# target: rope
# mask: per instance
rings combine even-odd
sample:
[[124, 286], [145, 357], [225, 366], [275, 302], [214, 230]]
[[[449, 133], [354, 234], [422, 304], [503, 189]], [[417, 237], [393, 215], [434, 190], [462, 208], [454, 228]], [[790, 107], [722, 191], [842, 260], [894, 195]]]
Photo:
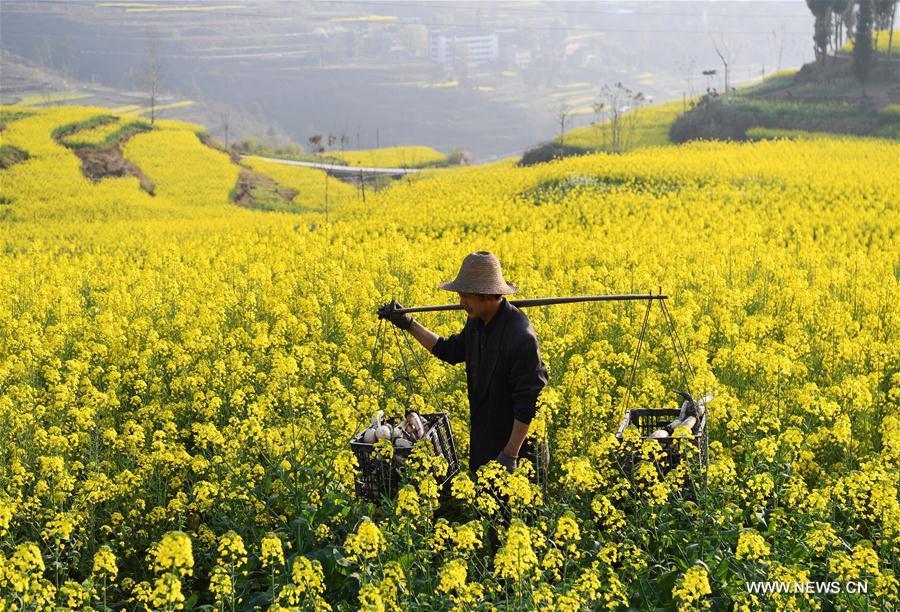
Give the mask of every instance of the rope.
[[369, 361], [369, 369], [371, 373], [375, 364], [376, 356], [376, 351], [378, 347], [378, 342], [381, 336], [381, 332], [384, 320], [379, 318], [379, 321], [371, 353], [371, 358]]
[[684, 382], [686, 390], [690, 392], [690, 385], [685, 370], [685, 362], [690, 370], [692, 380], [696, 380], [696, 375], [687, 358], [686, 352], [677, 333], [673, 319], [664, 302], [662, 304], [663, 311], [669, 330], [669, 334], [672, 341], [674, 350]]
[[406, 375], [407, 385], [411, 396], [414, 392], [412, 385], [412, 381], [405, 354], [404, 352], [398, 336], [398, 331], [396, 327], [392, 327], [395, 339], [402, 361]]
[[427, 385], [430, 399], [433, 406], [436, 406], [436, 394], [432, 385], [425, 371], [423, 364], [414, 350], [408, 334], [401, 334], [405, 340], [409, 351], [412, 355], [419, 369], [421, 375]]
[[[385, 341], [385, 337], [387, 334], [385, 326], [385, 331], [381, 334], [381, 327], [379, 330], [379, 334], [381, 342], [379, 352], [379, 378], [380, 382], [384, 383], [384, 378], [383, 374], [384, 370], [384, 354], [385, 350], [384, 345]], [[381, 324], [386, 325], [383, 320]]]
[[625, 411], [627, 412], [630, 401], [631, 391], [633, 384], [638, 359], [641, 351], [645, 333], [646, 332], [650, 310], [653, 302], [651, 299], [648, 303], [639, 339], [639, 344], [636, 351], [633, 362], [628, 386], [626, 392]]

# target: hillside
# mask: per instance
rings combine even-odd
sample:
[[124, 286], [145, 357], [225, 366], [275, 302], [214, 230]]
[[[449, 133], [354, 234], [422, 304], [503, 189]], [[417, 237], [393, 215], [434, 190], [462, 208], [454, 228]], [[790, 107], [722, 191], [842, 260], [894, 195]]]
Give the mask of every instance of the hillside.
[[[0, 172], [0, 554], [0, 599], [17, 603], [142, 609], [264, 606], [315, 609], [445, 609], [477, 606], [666, 609], [685, 607], [889, 609], [898, 605], [897, 579], [900, 344], [898, 142], [850, 137], [650, 147], [619, 155], [593, 154], [520, 169], [511, 163], [433, 171], [362, 198], [319, 175], [248, 159], [244, 168], [206, 141], [197, 125], [164, 120], [117, 141], [105, 108], [3, 108], [2, 143], [19, 151]], [[378, 408], [392, 415], [407, 407], [448, 412], [460, 458], [467, 457], [469, 420], [464, 369], [439, 362], [389, 329], [380, 346], [375, 307], [395, 296], [404, 306], [452, 302], [456, 297], [435, 287], [456, 274], [463, 255], [480, 248], [495, 252], [521, 297], [664, 291], [691, 369], [685, 381], [658, 309], [641, 337], [646, 308], [631, 301], [528, 309], [551, 378], [531, 431], [551, 441], [550, 480], [541, 486], [529, 482], [530, 462], [511, 475], [497, 468], [456, 475], [441, 498], [442, 465], [419, 443], [398, 498], [375, 504], [356, 498], [356, 459], [347, 444]], [[690, 444], [682, 468], [665, 473], [654, 460], [661, 446], [611, 435], [622, 416], [632, 360], [640, 341], [644, 344], [630, 406], [678, 407], [672, 388], [711, 391], [708, 471], [698, 468]], [[290, 213], [242, 207], [232, 196], [245, 170], [269, 177], [276, 198], [295, 192]], [[744, 584], [754, 580], [869, 582], [869, 592], [750, 594]], [[117, 147], [135, 173], [88, 178], [73, 143]], [[443, 336], [460, 330], [460, 313], [423, 313], [416, 318]], [[621, 449], [648, 454], [633, 480], [622, 477]]]
[[[887, 54], [889, 32], [879, 32], [875, 40], [879, 55], [867, 82], [862, 85], [852, 74], [850, 48], [820, 64], [816, 62], [803, 65], [799, 70], [783, 70], [752, 85], [737, 87], [725, 94], [713, 94], [639, 107], [624, 114], [621, 123], [624, 151], [680, 143], [695, 139], [730, 140], [756, 140], [768, 138], [808, 138], [827, 133], [900, 139], [900, 62], [893, 57], [899, 53], [900, 44], [895, 44], [890, 58]], [[604, 120], [570, 130], [548, 142], [537, 145], [523, 155], [522, 164], [529, 165], [558, 158], [610, 149], [612, 121]]]
[[[158, 120], [152, 125], [147, 120], [101, 108], [71, 106], [44, 108], [0, 106], [4, 176], [5, 218], [10, 219], [45, 219], [74, 213], [70, 206], [77, 208], [77, 217], [96, 215], [98, 219], [142, 217], [163, 211], [175, 215], [192, 215], [202, 206], [204, 215], [216, 215], [232, 203], [249, 208], [298, 212], [339, 206], [345, 200], [357, 198], [357, 188], [329, 177], [322, 170], [265, 163], [252, 157], [242, 161], [211, 139], [201, 126], [174, 120]], [[37, 190], [35, 180], [44, 188]], [[18, 205], [25, 200], [30, 206]]]
[[852, 58], [846, 55], [828, 58], [824, 65], [816, 63], [806, 64], [798, 71], [775, 76], [753, 87], [739, 89], [723, 95], [705, 96], [688, 112], [673, 123], [670, 136], [673, 142], [682, 142], [698, 138], [743, 140], [748, 137], [748, 130], [754, 130], [757, 137], [765, 130], [794, 130], [900, 139], [900, 61], [884, 57], [875, 65], [867, 82], [862, 85], [851, 72]]

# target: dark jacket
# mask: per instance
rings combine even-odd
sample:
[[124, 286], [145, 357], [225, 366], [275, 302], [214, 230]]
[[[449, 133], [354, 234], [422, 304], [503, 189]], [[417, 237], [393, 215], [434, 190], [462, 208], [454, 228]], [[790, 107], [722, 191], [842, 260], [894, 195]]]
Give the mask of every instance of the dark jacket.
[[[508, 442], [515, 418], [529, 424], [535, 413], [538, 395], [548, 381], [547, 369], [541, 359], [536, 334], [525, 314], [502, 297], [501, 305], [486, 327], [481, 319], [469, 317], [462, 331], [445, 338], [439, 338], [431, 351], [433, 355], [452, 365], [465, 361], [471, 424], [469, 469], [473, 472], [489, 461], [495, 459]], [[534, 449], [528, 439], [520, 452], [520, 457], [533, 457]]]

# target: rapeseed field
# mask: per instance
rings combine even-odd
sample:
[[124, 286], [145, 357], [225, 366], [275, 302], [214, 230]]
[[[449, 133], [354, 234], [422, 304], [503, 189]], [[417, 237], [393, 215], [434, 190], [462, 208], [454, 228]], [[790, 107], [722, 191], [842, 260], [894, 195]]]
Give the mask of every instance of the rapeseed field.
[[[29, 156], [0, 172], [0, 604], [9, 610], [92, 609], [626, 609], [896, 609], [898, 602], [900, 439], [900, 144], [877, 139], [827, 138], [651, 147], [621, 155], [598, 154], [524, 168], [502, 165], [436, 171], [414, 181], [402, 180], [362, 201], [355, 191], [338, 190], [327, 219], [320, 209], [295, 214], [242, 209], [228, 200], [241, 169], [225, 154], [202, 144], [193, 125], [162, 121], [126, 141], [122, 152], [156, 187], [152, 196], [132, 177], [85, 178], [75, 153], [52, 138], [55, 129], [109, 110], [67, 106], [35, 109], [7, 123], [0, 138]], [[548, 438], [552, 456], [548, 482], [534, 485], [528, 461], [511, 475], [492, 461], [475, 475], [457, 474], [440, 494], [447, 463], [416, 444], [397, 497], [373, 504], [355, 495], [356, 460], [347, 443], [377, 409], [449, 412], [459, 455], [467, 456], [468, 412], [464, 369], [446, 365], [390, 332], [378, 346], [375, 307], [394, 297], [406, 306], [455, 302], [456, 296], [435, 287], [455, 275], [464, 254], [481, 249], [496, 253], [520, 297], [664, 291], [693, 375], [685, 382], [659, 309], [651, 310], [630, 405], [677, 408], [676, 388], [709, 393], [709, 469], [658, 470], [659, 444], [628, 432], [620, 442], [615, 436], [646, 310], [644, 304], [612, 302], [529, 308], [550, 377], [532, 433]], [[754, 593], [745, 585], [754, 581], [860, 583], [867, 591]], [[417, 318], [444, 336], [463, 328], [460, 313], [422, 313]], [[623, 447], [643, 457], [631, 480], [618, 467]], [[272, 173], [301, 191], [304, 181]]]

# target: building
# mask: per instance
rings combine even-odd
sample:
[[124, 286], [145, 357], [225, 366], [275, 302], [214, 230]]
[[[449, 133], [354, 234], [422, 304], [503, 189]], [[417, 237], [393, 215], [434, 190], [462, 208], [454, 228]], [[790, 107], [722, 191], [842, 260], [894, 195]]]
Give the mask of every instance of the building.
[[429, 58], [433, 61], [440, 64], [451, 64], [457, 61], [464, 61], [470, 65], [477, 65], [496, 61], [499, 57], [499, 38], [497, 33], [473, 35], [462, 35], [445, 33], [438, 30], [430, 30], [428, 37]]

